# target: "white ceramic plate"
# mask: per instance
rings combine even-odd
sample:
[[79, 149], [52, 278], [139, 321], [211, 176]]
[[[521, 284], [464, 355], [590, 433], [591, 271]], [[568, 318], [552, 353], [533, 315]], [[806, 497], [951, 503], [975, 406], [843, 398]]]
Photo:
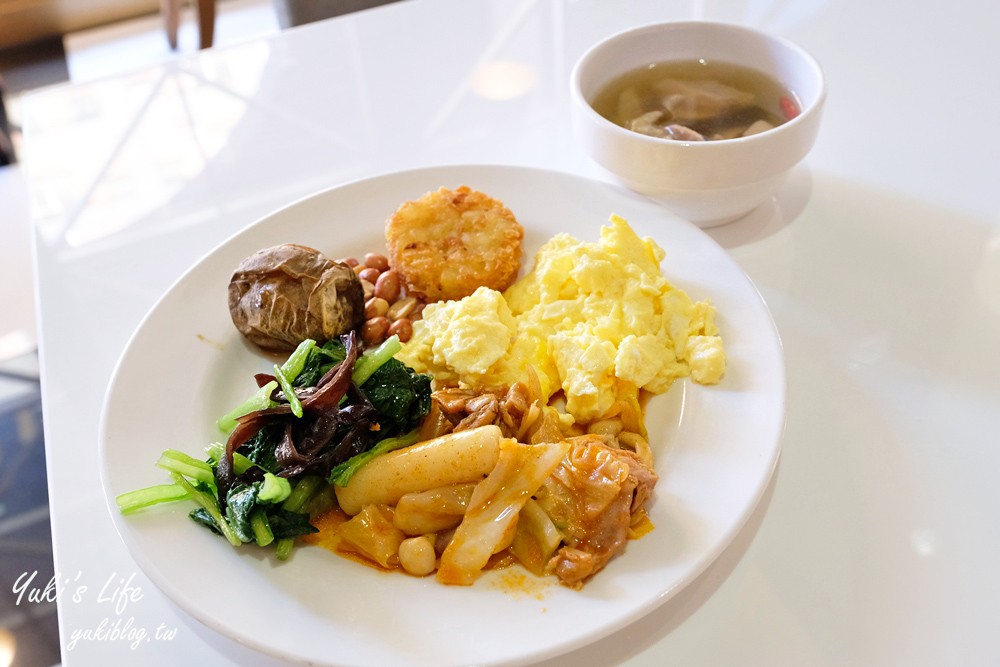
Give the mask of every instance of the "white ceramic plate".
[[[293, 204], [253, 224], [215, 249], [179, 279], [147, 315], [124, 351], [107, 394], [101, 426], [104, 485], [117, 528], [140, 568], [169, 598], [202, 623], [246, 645], [288, 659], [319, 665], [481, 665], [526, 663], [557, 655], [598, 639], [650, 612], [690, 582], [720, 554], [744, 523], [764, 491], [777, 461], [784, 415], [785, 379], [780, 343], [766, 306], [747, 277], [717, 244], [703, 232], [649, 202], [613, 186], [555, 172], [496, 166], [451, 166], [397, 173], [336, 187]], [[695, 298], [713, 300], [730, 360], [723, 383], [709, 388], [682, 382], [650, 403], [647, 420], [661, 478], [650, 512], [656, 530], [634, 543], [580, 592], [537, 580], [512, 588], [509, 572], [490, 572], [472, 587], [444, 587], [433, 580], [376, 571], [314, 547], [299, 548], [289, 562], [279, 563], [252, 546], [237, 550], [187, 519], [188, 503], [180, 503], [122, 518], [112, 500], [121, 492], [165, 481], [165, 474], [153, 465], [161, 451], [172, 446], [195, 454], [219, 436], [214, 421], [253, 389], [252, 374], [273, 364], [245, 345], [229, 319], [225, 296], [230, 273], [243, 257], [260, 248], [284, 242], [304, 243], [335, 257], [383, 249], [383, 222], [399, 204], [435, 188], [465, 184], [505, 201], [526, 229], [526, 265], [541, 242], [561, 231], [592, 242], [612, 212], [626, 217], [639, 234], [654, 237], [666, 250], [665, 275]]]

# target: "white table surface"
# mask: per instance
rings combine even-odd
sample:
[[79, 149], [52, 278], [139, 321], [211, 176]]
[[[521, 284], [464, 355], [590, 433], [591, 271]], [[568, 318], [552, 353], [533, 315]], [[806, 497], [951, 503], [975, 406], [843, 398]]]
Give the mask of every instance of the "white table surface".
[[[279, 664], [204, 628], [173, 606], [138, 570], [113, 528], [99, 479], [98, 416], [113, 365], [142, 316], [185, 269], [236, 230], [286, 203], [329, 186], [380, 173], [428, 165], [477, 163], [537, 166], [605, 178], [575, 146], [567, 121], [567, 78], [573, 62], [592, 42], [628, 26], [669, 19], [704, 18], [756, 26], [795, 40], [821, 60], [830, 81], [824, 125], [814, 150], [779, 195], [779, 212], [710, 231], [754, 281], [770, 306], [785, 345], [789, 396], [782, 462], [766, 499], [731, 548], [698, 580], [647, 618], [580, 651], [552, 660], [548, 665], [999, 665], [1000, 550], [1000, 203], [1000, 38], [1000, 9], [978, 0], [837, 1], [415, 0], [296, 29], [90, 84], [58, 86], [25, 99], [23, 161], [31, 190], [47, 451], [56, 568], [65, 582], [59, 608], [65, 665]], [[72, 639], [108, 620], [131, 618], [135, 627], [177, 632], [133, 651], [126, 642]], [[107, 583], [129, 578], [142, 595], [121, 615], [95, 592]]]

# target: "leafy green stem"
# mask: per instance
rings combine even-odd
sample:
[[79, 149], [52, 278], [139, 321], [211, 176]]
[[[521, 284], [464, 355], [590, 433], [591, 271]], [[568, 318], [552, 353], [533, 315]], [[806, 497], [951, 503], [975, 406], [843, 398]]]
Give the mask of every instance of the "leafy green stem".
[[235, 534], [221, 514], [218, 502], [215, 497], [197, 488], [181, 475], [171, 471], [170, 475], [174, 482], [184, 488], [192, 499], [209, 514], [224, 537], [234, 546], [239, 546], [243, 543]]
[[355, 363], [352, 375], [353, 381], [359, 386], [363, 385], [375, 371], [392, 358], [403, 348], [397, 335], [392, 335], [376, 348], [360, 356]]
[[175, 484], [160, 484], [123, 493], [116, 496], [116, 502], [123, 514], [129, 514], [156, 504], [177, 501], [189, 498], [189, 494], [182, 486]]

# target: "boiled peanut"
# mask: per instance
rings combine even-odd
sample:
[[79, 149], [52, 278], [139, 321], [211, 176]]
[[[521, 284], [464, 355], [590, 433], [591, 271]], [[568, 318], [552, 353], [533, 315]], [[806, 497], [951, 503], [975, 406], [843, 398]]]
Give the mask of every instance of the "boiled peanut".
[[367, 300], [365, 308], [365, 318], [370, 319], [374, 317], [385, 316], [387, 313], [389, 307], [389, 303], [383, 298], [373, 296], [373, 297]]
[[361, 279], [366, 280], [376, 285], [378, 279], [381, 274], [378, 270], [370, 267], [363, 267], [358, 273], [358, 275]]
[[384, 341], [387, 336], [390, 325], [389, 320], [384, 317], [375, 317], [365, 321], [361, 329], [361, 336], [364, 343], [369, 346], [377, 345]]
[[375, 283], [375, 295], [386, 300], [387, 302], [392, 303], [399, 299], [401, 291], [401, 285], [399, 275], [396, 271], [391, 269], [379, 275]]
[[380, 272], [386, 272], [389, 268], [389, 261], [385, 256], [377, 253], [367, 253], [364, 257], [364, 263], [366, 267], [374, 268]]
[[410, 295], [391, 304], [388, 311], [387, 316], [390, 320], [396, 320], [404, 318], [408, 318], [417, 305], [417, 298]]
[[411, 321], [408, 319], [403, 318], [391, 322], [387, 332], [389, 336], [396, 335], [399, 337], [400, 342], [406, 343], [412, 338], [413, 332], [413, 327]]

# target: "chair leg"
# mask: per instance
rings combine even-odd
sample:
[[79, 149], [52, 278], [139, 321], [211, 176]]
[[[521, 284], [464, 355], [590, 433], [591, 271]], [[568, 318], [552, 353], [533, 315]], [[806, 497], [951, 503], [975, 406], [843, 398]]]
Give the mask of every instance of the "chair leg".
[[198, 20], [200, 44], [201, 49], [211, 48], [214, 40], [214, 33], [216, 10], [216, 0], [196, 0], [198, 15]]
[[160, 0], [161, 9], [161, 13], [164, 19], [168, 42], [171, 49], [176, 50], [178, 43], [178, 35], [181, 6], [181, 0]]

